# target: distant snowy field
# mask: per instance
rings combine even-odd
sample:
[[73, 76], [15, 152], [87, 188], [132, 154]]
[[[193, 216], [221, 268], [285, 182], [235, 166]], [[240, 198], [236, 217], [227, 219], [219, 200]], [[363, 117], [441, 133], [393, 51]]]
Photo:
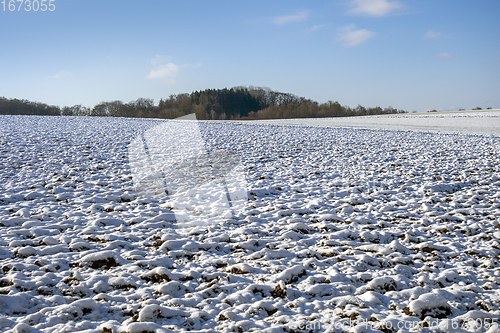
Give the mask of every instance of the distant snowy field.
[[408, 130], [433, 131], [449, 133], [463, 133], [500, 136], [500, 110], [493, 110], [489, 111], [475, 111], [428, 113], [367, 116], [357, 117], [321, 118], [305, 119], [299, 119], [267, 120], [251, 121], [250, 123], [264, 124], [297, 125], [331, 127], [351, 127], [362, 128]]
[[[235, 211], [233, 217], [212, 215], [209, 226], [190, 227], [177, 223], [173, 217], [180, 206], [202, 215], [193, 204], [201, 196], [187, 190], [184, 201], [166, 197], [143, 197], [135, 191], [128, 159], [128, 146], [137, 136], [166, 121], [144, 119], [0, 116], [0, 332], [371, 332], [419, 331], [424, 332], [500, 332], [496, 323], [500, 321], [500, 137], [375, 129], [286, 126], [223, 122], [199, 122], [207, 150], [222, 150], [238, 154], [244, 166], [249, 202]], [[485, 127], [498, 125], [498, 113], [480, 113], [487, 119]], [[478, 119], [464, 115], [467, 127]], [[308, 125], [329, 120], [307, 120]]]

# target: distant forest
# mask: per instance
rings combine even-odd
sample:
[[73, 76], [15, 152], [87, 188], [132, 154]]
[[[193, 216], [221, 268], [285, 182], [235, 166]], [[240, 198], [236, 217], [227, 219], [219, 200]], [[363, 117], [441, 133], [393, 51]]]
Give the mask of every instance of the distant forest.
[[210, 89], [175, 95], [170, 95], [168, 99], [161, 99], [156, 106], [153, 99], [141, 98], [128, 103], [120, 101], [102, 102], [90, 108], [79, 105], [60, 107], [25, 100], [0, 98], [0, 115], [51, 115], [74, 116], [99, 116], [172, 119], [192, 113], [196, 114], [197, 119], [210, 120], [245, 119], [269, 119], [302, 118], [337, 117], [405, 113], [406, 111], [393, 108], [370, 107], [366, 108], [360, 105], [354, 108], [343, 106], [336, 102], [329, 101], [321, 104], [315, 101], [291, 94], [274, 91], [268, 88], [254, 87], [237, 87], [229, 89]]

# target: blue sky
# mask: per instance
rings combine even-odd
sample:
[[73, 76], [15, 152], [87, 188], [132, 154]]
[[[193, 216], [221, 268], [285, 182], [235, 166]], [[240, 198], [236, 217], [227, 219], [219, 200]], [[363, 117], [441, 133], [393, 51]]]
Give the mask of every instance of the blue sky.
[[218, 1], [110, 0], [104, 1], [82, 0], [54, 0], [55, 11], [27, 11], [24, 3], [20, 11], [0, 10], [0, 96], [32, 100], [61, 106], [79, 104], [92, 106], [102, 101], [120, 100], [127, 102], [142, 97], [153, 98], [156, 102], [170, 95], [209, 88], [220, 88], [244, 85], [263, 86], [324, 102], [331, 100], [350, 106], [391, 106], [409, 111], [430, 109], [449, 110], [461, 108], [486, 107], [500, 108], [500, 0], [471, 1], [467, 0], [399, 0], [283, 1]]

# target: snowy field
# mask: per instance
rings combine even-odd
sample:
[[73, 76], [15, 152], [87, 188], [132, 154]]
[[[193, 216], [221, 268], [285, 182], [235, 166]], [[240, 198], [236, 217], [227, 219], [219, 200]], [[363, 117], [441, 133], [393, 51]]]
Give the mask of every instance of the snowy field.
[[500, 136], [500, 110], [493, 110], [489, 111], [466, 111], [431, 113], [365, 116], [361, 117], [322, 118], [310, 119], [288, 119], [251, 121], [251, 123], [261, 124], [300, 125], [330, 127], [350, 127], [359, 128], [382, 129], [410, 130], [431, 131], [450, 133], [463, 133]]
[[[500, 332], [496, 324], [500, 319], [500, 138], [496, 136], [374, 129], [286, 126], [222, 122], [199, 122], [201, 137], [215, 177], [166, 186], [168, 194], [161, 190], [162, 178], [148, 177], [147, 165], [154, 165], [150, 175], [164, 175], [167, 171], [154, 158], [170, 163], [153, 145], [155, 129], [171, 126], [178, 130], [181, 122], [137, 119], [15, 116], [0, 116], [0, 332], [352, 332]], [[498, 113], [483, 113], [488, 127], [498, 126]], [[245, 186], [248, 199], [242, 205], [237, 186]], [[469, 127], [478, 117], [464, 116]]]

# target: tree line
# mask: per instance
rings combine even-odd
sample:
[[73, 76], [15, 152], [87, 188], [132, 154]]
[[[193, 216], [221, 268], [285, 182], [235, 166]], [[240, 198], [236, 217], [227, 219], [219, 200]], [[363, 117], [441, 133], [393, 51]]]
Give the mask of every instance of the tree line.
[[266, 88], [250, 86], [219, 89], [209, 89], [187, 93], [172, 95], [165, 99], [161, 99], [156, 106], [153, 99], [142, 98], [126, 103], [118, 100], [101, 102], [92, 108], [79, 105], [59, 107], [25, 100], [0, 98], [0, 114], [29, 115], [95, 116], [151, 118], [174, 119], [192, 113], [196, 114], [197, 119], [210, 120], [249, 119], [272, 119], [334, 117], [405, 113], [406, 111], [393, 108], [370, 107], [366, 108], [360, 105], [354, 108], [342, 105], [338, 102], [329, 101], [325, 103], [321, 103], [292, 94], [279, 92]]
[[46, 104], [37, 102], [33, 102], [26, 100], [12, 99], [8, 99], [4, 97], [0, 97], [0, 114], [5, 115], [61, 115], [61, 109], [56, 106], [50, 106]]

